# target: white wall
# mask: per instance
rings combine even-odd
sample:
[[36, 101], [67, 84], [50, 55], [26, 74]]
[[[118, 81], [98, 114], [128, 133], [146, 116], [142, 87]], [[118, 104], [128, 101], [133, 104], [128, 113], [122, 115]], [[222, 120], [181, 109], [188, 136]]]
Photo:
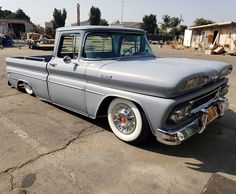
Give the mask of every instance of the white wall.
[[192, 34], [192, 30], [185, 30], [184, 37], [184, 41], [183, 45], [187, 47], [190, 47], [191, 46]]
[[229, 28], [227, 29], [222, 29], [221, 32], [219, 42], [219, 44], [223, 46], [225, 45], [229, 45], [229, 49], [232, 50], [234, 50], [236, 47], [236, 28], [232, 29], [234, 28]]

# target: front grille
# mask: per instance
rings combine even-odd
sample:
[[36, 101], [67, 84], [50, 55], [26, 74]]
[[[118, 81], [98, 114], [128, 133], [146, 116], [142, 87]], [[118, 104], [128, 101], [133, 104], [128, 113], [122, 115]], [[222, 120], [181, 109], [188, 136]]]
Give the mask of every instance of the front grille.
[[209, 93], [193, 99], [191, 100], [193, 103], [192, 109], [194, 109], [200, 106], [205, 103], [206, 103], [212, 99], [215, 98], [216, 94], [217, 94], [219, 89], [215, 90]]
[[[218, 87], [218, 88], [207, 93], [189, 100], [189, 101], [182, 103], [174, 107], [170, 115], [167, 120], [167, 124], [172, 126], [173, 125], [180, 125], [184, 123], [186, 121], [188, 121], [194, 118], [195, 113], [197, 113], [199, 108], [201, 109], [201, 107], [206, 105], [210, 102], [213, 102], [214, 100], [227, 94], [228, 88], [227, 84], [224, 84]], [[180, 121], [178, 122], [176, 122], [171, 119], [171, 115], [173, 115], [174, 111], [182, 110], [182, 109], [190, 104], [192, 105], [191, 108], [191, 114], [188, 116], [187, 116]], [[224, 92], [225, 88], [227, 90]], [[205, 108], [207, 108], [206, 107], [202, 107]]]

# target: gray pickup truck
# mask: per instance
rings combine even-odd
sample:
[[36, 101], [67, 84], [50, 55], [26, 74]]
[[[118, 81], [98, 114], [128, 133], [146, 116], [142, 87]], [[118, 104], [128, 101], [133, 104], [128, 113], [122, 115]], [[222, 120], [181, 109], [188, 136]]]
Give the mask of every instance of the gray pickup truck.
[[24, 88], [26, 92], [75, 112], [94, 118], [101, 116], [107, 116], [110, 128], [118, 138], [126, 142], [138, 143], [146, 139], [151, 133], [155, 135], [158, 141], [170, 145], [177, 145], [195, 134], [203, 132], [208, 124], [217, 118], [223, 116], [225, 111], [228, 107], [228, 100], [225, 96], [228, 91], [228, 81], [226, 77], [232, 70], [232, 65], [223, 62], [199, 60], [170, 58], [159, 58], [154, 55], [143, 30], [136, 29], [109, 27], [66, 27], [57, 29], [53, 56], [21, 57], [6, 57], [8, 84], [16, 88]]

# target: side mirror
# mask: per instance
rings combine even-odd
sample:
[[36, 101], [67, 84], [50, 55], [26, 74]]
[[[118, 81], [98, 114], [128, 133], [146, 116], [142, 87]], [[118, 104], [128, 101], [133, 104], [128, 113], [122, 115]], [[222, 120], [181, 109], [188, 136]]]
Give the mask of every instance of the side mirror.
[[72, 60], [70, 56], [67, 55], [63, 57], [63, 59], [64, 63], [68, 64], [71, 63], [71, 59]]

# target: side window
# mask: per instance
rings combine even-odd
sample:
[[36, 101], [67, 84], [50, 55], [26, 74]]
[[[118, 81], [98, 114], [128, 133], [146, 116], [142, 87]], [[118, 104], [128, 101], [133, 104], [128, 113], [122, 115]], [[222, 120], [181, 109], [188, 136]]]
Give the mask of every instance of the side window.
[[69, 56], [73, 59], [77, 58], [80, 50], [80, 34], [64, 34], [66, 35], [62, 35], [61, 38], [59, 47], [57, 55], [59, 58], [63, 58], [65, 56]]
[[106, 34], [91, 34], [87, 36], [85, 45], [84, 50], [83, 57], [86, 58], [109, 58], [114, 57], [114, 55], [112, 43], [112, 37]]
[[121, 45], [120, 54], [123, 55], [132, 55], [136, 53], [140, 52], [140, 36], [135, 36], [131, 35], [133, 36], [126, 35], [128, 36], [123, 36], [121, 41]]

